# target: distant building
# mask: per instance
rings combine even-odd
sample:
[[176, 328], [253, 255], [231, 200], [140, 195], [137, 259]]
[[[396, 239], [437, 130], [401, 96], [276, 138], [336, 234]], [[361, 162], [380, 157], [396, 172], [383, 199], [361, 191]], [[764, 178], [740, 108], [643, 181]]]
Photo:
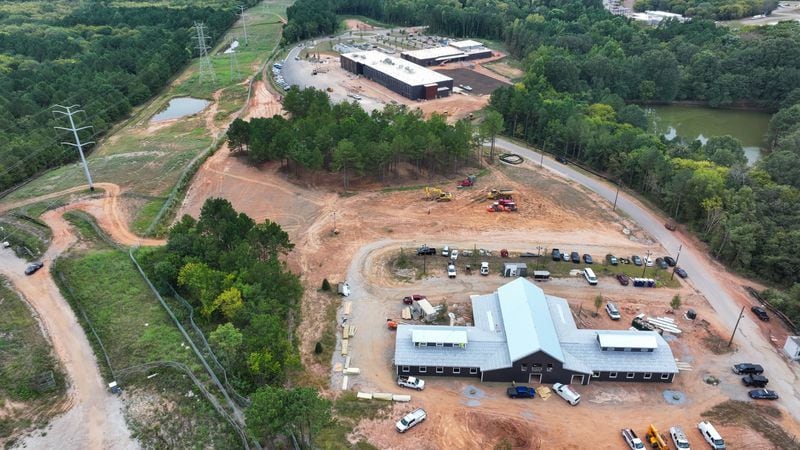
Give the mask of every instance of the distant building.
[[671, 349], [665, 340], [656, 332], [578, 329], [565, 299], [545, 295], [540, 288], [522, 277], [501, 286], [492, 294], [471, 296], [475, 326], [400, 325], [397, 330], [394, 362], [397, 374], [477, 377], [484, 381], [536, 383], [572, 383], [589, 384], [590, 380], [657, 382], [671, 383], [678, 371]]
[[643, 13], [639, 13], [631, 12], [626, 15], [636, 21], [643, 22], [652, 26], [658, 25], [662, 21], [666, 19], [674, 19], [683, 22], [689, 19], [679, 14], [661, 11], [646, 11]]
[[423, 66], [439, 65], [451, 62], [463, 61], [486, 58], [492, 56], [492, 51], [479, 42], [471, 40], [463, 41], [451, 41], [445, 46], [426, 49], [407, 51], [401, 53], [401, 57], [416, 64]]
[[790, 359], [795, 360], [800, 360], [800, 336], [788, 336], [786, 342], [784, 346], [784, 351]]
[[350, 72], [360, 75], [412, 100], [423, 99], [432, 99], [449, 96], [453, 87], [453, 79], [444, 75], [403, 59], [393, 57], [377, 51], [364, 51], [344, 54], [340, 57], [341, 67]]

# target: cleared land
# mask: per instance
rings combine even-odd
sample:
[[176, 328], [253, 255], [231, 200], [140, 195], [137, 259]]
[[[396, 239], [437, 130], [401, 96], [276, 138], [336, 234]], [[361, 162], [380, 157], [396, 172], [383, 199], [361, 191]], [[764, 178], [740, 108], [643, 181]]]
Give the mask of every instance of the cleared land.
[[509, 84], [499, 81], [498, 79], [487, 76], [469, 69], [458, 68], [456, 69], [443, 69], [436, 71], [454, 79], [454, 87], [459, 87], [462, 85], [470, 86], [473, 91], [464, 91], [469, 94], [484, 95], [488, 95], [497, 88]]

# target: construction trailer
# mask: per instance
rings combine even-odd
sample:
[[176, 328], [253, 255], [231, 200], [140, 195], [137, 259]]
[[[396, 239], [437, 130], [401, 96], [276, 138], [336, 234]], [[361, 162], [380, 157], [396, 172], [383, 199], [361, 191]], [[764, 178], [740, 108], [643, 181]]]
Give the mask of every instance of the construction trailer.
[[419, 317], [422, 321], [427, 322], [431, 322], [437, 319], [438, 315], [438, 310], [431, 305], [427, 299], [420, 299], [422, 300], [417, 300], [412, 303], [412, 317]]
[[519, 262], [506, 262], [503, 266], [503, 277], [527, 277], [527, 264]]

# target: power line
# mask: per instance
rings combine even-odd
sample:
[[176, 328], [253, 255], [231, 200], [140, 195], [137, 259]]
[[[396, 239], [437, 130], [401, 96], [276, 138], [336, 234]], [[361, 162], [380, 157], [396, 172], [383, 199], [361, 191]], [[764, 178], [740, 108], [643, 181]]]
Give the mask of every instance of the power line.
[[[69, 117], [70, 128], [60, 127], [54, 127], [54, 128], [67, 131], [72, 131], [75, 142], [63, 142], [64, 145], [68, 145], [76, 147], [78, 149], [83, 166], [85, 175], [87, 179], [90, 191], [94, 191], [93, 183], [83, 151], [83, 144], [81, 143], [78, 131], [93, 128], [90, 126], [76, 128], [73, 117], [73, 115], [79, 112], [85, 112], [81, 110], [72, 110], [79, 106], [75, 105], [66, 107], [59, 105], [55, 105], [53, 112], [54, 114], [58, 114]], [[95, 141], [90, 141], [85, 144], [93, 144]]]
[[208, 55], [209, 46], [206, 42], [212, 38], [205, 35], [205, 28], [203, 23], [195, 22], [193, 28], [196, 30], [197, 48], [199, 52], [199, 83], [202, 84], [205, 79], [208, 78], [214, 83], [216, 82], [216, 76], [212, 64]]
[[236, 53], [237, 53], [236, 49], [231, 43], [230, 54], [230, 65], [231, 63], [230, 72], [230, 81], [232, 82], [239, 79], [240, 75], [238, 61]]

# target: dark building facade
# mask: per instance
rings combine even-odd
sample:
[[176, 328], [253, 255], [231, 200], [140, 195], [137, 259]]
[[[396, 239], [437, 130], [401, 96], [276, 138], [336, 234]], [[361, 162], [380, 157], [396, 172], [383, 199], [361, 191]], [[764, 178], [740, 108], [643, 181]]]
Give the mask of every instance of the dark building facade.
[[340, 58], [341, 67], [349, 72], [360, 75], [412, 100], [422, 99], [427, 100], [449, 96], [453, 87], [453, 80], [449, 77], [409, 62], [374, 51], [359, 52], [342, 54]]

